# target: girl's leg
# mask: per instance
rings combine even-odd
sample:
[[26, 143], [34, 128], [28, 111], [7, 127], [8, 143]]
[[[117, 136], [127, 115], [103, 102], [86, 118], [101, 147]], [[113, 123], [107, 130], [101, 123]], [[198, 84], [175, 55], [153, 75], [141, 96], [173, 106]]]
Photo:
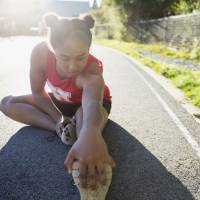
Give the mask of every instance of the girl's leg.
[[[75, 116], [76, 120], [76, 131], [77, 137], [78, 139], [79, 135], [82, 125], [82, 121], [83, 113], [82, 107], [79, 107], [77, 111], [76, 112]], [[101, 110], [102, 114], [103, 118], [102, 116], [101, 126], [101, 130], [102, 132], [108, 120], [108, 114], [105, 108], [103, 107], [102, 108]]]
[[33, 99], [32, 95], [30, 94], [31, 95], [15, 96], [8, 96], [2, 99], [0, 103], [0, 109], [5, 115], [14, 120], [25, 124], [34, 126], [46, 129], [51, 131], [55, 131], [56, 124], [52, 118], [47, 114], [43, 112], [38, 108], [36, 106]]

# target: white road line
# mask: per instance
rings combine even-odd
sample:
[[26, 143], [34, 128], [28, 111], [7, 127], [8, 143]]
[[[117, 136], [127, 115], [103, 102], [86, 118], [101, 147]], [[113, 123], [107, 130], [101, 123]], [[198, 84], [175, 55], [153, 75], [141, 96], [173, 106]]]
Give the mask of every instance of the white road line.
[[[156, 91], [148, 82], [142, 74], [137, 69], [132, 67], [131, 70], [132, 68], [145, 83], [157, 98], [158, 100], [167, 112], [169, 115], [173, 120], [176, 125], [180, 130], [182, 134], [195, 151], [198, 157], [200, 158], [200, 148], [198, 144], [187, 129], [184, 125], [179, 119], [176, 115], [165, 102], [162, 98]], [[131, 57], [116, 50], [108, 47], [105, 47], [110, 49], [122, 55], [132, 62], [133, 64], [142, 65], [138, 62], [137, 62], [132, 58]], [[142, 67], [141, 69], [143, 70]]]

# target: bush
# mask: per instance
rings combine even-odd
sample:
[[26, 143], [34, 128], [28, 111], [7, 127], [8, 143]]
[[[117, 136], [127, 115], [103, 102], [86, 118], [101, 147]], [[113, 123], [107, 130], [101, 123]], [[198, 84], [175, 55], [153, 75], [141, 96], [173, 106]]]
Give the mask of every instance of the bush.
[[177, 15], [182, 14], [186, 14], [191, 13], [195, 11], [200, 10], [200, 4], [199, 0], [178, 0], [180, 1], [175, 1], [175, 3], [173, 3], [170, 7], [170, 11], [175, 14]]
[[104, 0], [102, 3], [102, 7], [91, 12], [91, 13], [96, 19], [96, 24], [108, 24], [110, 27], [106, 30], [104, 29], [100, 30], [100, 29], [96, 31], [96, 33], [95, 37], [100, 38], [104, 38], [120, 40], [129, 41], [132, 39], [130, 31], [126, 28], [127, 20], [127, 16], [120, 7], [117, 6], [114, 1], [106, 0]]

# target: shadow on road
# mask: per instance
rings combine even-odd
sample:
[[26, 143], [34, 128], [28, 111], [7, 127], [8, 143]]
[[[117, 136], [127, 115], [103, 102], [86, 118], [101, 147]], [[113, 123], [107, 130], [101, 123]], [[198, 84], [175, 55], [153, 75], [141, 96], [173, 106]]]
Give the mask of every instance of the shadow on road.
[[[61, 143], [57, 136], [50, 138], [53, 140], [46, 140], [53, 134], [44, 130], [28, 126], [19, 130], [0, 151], [0, 200], [44, 200], [61, 200], [65, 199], [70, 200], [80, 200], [78, 191], [72, 183], [72, 178], [67, 173], [64, 166], [64, 160], [70, 148]], [[151, 154], [143, 145], [124, 129], [110, 119], [103, 134], [111, 154], [117, 163], [117, 167], [113, 171], [113, 180], [107, 198], [109, 200], [191, 200], [195, 200], [185, 186], [173, 175], [167, 171], [167, 170], [156, 157]]]

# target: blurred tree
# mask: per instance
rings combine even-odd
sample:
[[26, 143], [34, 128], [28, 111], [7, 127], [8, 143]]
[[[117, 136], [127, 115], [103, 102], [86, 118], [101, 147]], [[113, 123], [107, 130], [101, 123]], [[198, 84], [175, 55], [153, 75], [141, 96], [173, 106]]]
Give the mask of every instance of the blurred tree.
[[101, 8], [96, 10], [93, 12], [97, 19], [98, 23], [104, 23], [115, 24], [115, 29], [112, 29], [110, 36], [114, 38], [126, 40], [128, 41], [130, 37], [131, 39], [130, 33], [136, 21], [143, 20], [154, 19], [171, 16], [172, 15], [185, 14], [200, 10], [200, 0], [122, 0], [103, 0]]
[[134, 21], [142, 19], [143, 20], [157, 18], [168, 16], [174, 11], [170, 10], [172, 4], [176, 3], [177, 1], [177, 4], [179, 0], [142, 0], [144, 1], [138, 0], [125, 0], [123, 1], [119, 0], [115, 0], [117, 4], [121, 5], [124, 10], [128, 15], [129, 21]]
[[200, 1], [198, 0], [178, 0], [178, 1], [172, 4], [170, 8], [170, 9], [173, 13], [174, 14], [178, 15], [179, 14], [184, 14], [191, 13], [196, 11], [200, 11]]
[[[114, 0], [103, 0], [103, 1], [100, 8], [98, 9], [93, 10], [91, 13], [95, 16], [96, 20], [96, 34], [97, 34], [101, 37], [106, 37], [110, 39], [114, 38], [119, 40], [123, 39], [124, 40], [129, 40], [131, 36], [132, 35], [128, 35], [127, 24], [127, 19], [128, 19], [126, 14], [120, 5], [117, 5], [116, 1]], [[97, 32], [98, 30], [98, 34]]]
[[115, 3], [123, 9], [128, 16], [128, 21], [131, 22], [142, 19], [142, 20], [158, 18], [169, 16], [171, 15], [182, 14], [190, 13], [197, 10], [200, 10], [200, 0], [122, 0], [113, 0], [109, 1]]

